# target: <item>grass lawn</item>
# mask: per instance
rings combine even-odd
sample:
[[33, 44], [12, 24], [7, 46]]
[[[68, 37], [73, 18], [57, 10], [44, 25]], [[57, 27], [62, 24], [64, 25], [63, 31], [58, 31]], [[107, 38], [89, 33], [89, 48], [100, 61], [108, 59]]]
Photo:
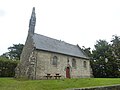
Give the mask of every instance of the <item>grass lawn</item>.
[[0, 78], [0, 90], [63, 90], [69, 88], [76, 88], [87, 87], [102, 86], [109, 85], [120, 84], [120, 78], [90, 78], [74, 79], [70, 79], [54, 80], [23, 80], [25, 81], [21, 80], [21, 81], [11, 78]]

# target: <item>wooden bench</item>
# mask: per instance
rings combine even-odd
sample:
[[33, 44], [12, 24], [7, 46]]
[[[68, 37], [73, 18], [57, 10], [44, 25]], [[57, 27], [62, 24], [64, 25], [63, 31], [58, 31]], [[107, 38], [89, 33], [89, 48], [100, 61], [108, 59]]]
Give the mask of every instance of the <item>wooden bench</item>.
[[57, 73], [54, 77], [56, 78], [54, 79], [60, 79], [61, 76], [58, 74]]
[[52, 78], [51, 74], [48, 74], [45, 76], [47, 79], [51, 79]]

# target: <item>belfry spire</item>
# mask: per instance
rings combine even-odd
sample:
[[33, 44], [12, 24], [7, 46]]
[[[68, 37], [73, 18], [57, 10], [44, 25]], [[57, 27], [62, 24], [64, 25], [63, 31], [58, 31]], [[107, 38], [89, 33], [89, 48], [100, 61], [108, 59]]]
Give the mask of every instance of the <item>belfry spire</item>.
[[29, 25], [29, 34], [32, 34], [33, 35], [35, 30], [36, 20], [35, 7], [33, 7], [33, 8], [30, 20]]

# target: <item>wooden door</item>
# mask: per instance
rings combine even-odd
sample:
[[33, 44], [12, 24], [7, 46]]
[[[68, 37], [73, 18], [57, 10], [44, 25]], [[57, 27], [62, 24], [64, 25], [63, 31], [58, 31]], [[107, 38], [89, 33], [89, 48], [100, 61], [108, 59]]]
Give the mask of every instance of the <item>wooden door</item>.
[[66, 69], [66, 78], [70, 78], [70, 68], [68, 66]]

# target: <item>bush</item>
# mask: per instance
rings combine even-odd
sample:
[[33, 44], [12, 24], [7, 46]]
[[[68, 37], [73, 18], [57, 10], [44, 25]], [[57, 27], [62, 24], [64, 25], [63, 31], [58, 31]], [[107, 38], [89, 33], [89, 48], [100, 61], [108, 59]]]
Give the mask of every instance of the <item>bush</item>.
[[14, 61], [3, 57], [0, 57], [0, 77], [13, 77], [15, 74], [15, 69], [17, 65], [18, 61]]

